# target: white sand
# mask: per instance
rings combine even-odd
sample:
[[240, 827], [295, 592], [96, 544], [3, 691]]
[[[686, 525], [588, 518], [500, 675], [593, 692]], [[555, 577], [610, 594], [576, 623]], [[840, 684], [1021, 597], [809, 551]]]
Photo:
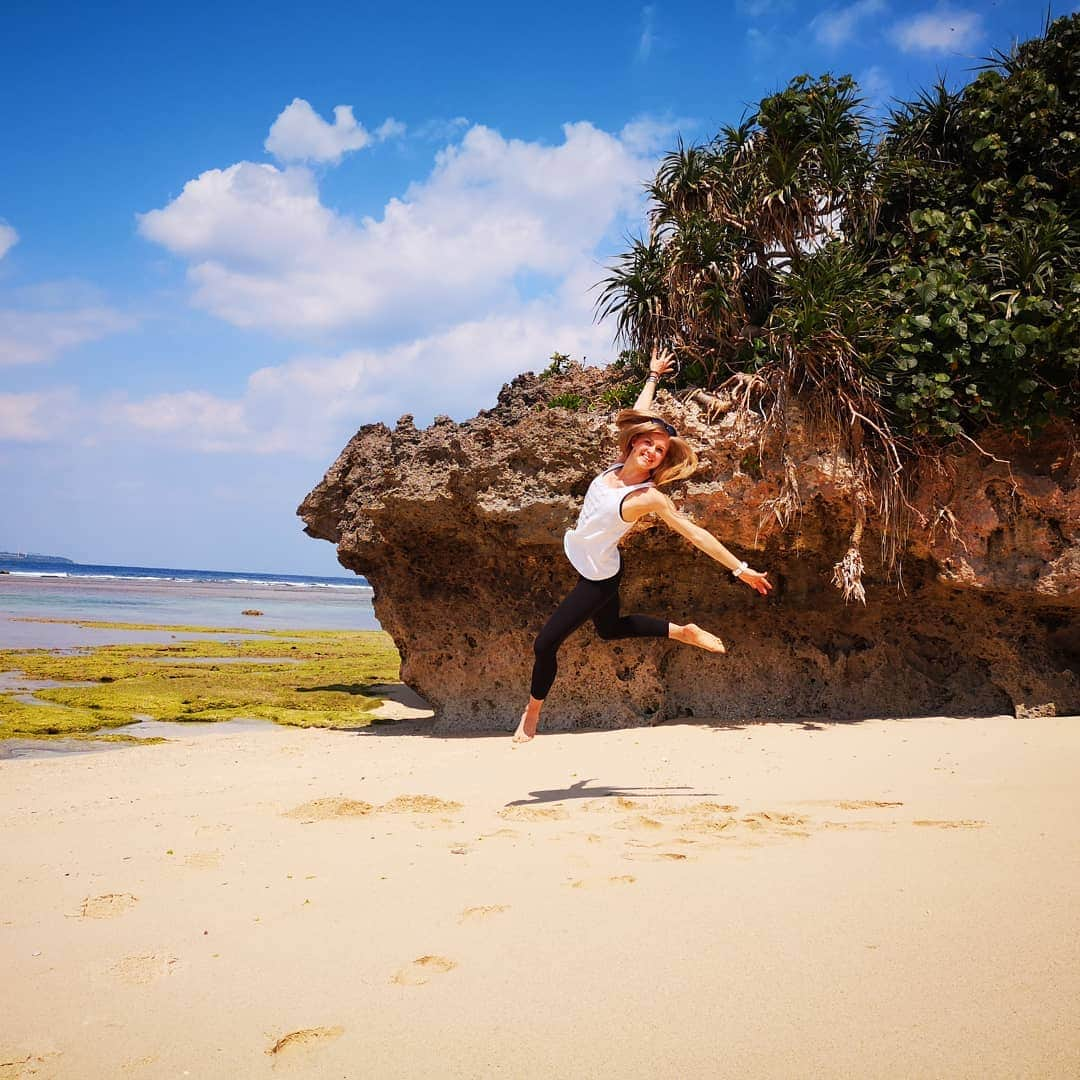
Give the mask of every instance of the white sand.
[[[549, 735], [514, 750], [508, 737], [430, 738], [422, 725], [352, 734], [272, 728], [205, 734], [162, 745], [60, 758], [0, 761], [0, 860], [2, 864], [0, 1077], [548, 1077], [1074, 1077], [1080, 1074], [1080, 719], [928, 719], [833, 725], [665, 726], [647, 730]], [[424, 795], [462, 805], [438, 807], [394, 798]]]

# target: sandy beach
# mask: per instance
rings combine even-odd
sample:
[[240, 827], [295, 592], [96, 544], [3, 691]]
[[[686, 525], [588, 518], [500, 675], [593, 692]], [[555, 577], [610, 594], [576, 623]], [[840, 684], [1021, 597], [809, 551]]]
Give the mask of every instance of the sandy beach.
[[0, 762], [4, 908], [0, 928], [7, 991], [0, 1034], [0, 1077], [635, 1077], [1071, 1077], [1080, 1074], [1080, 845], [1076, 828], [1080, 727], [1076, 718], [994, 718], [709, 726], [669, 724], [650, 729], [548, 735], [515, 750], [507, 737], [434, 737], [423, 720], [347, 732], [220, 724], [153, 746]]

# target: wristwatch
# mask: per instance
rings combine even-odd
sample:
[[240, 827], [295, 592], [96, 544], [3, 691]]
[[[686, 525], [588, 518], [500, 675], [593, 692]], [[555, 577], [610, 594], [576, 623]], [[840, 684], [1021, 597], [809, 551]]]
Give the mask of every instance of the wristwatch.
[[744, 571], [748, 569], [748, 563], [744, 561], [730, 572], [735, 578], [739, 578]]

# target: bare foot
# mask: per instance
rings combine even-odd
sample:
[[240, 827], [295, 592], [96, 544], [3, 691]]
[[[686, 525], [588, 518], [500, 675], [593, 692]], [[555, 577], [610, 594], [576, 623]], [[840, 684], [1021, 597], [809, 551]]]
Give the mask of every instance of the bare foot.
[[676, 636], [678, 640], [701, 648], [714, 653], [725, 653], [726, 649], [722, 641], [717, 637], [694, 624], [688, 624], [680, 628]]
[[532, 740], [535, 735], [538, 721], [538, 717], [530, 721], [527, 711], [522, 715], [517, 729], [512, 739], [513, 743], [524, 743]]

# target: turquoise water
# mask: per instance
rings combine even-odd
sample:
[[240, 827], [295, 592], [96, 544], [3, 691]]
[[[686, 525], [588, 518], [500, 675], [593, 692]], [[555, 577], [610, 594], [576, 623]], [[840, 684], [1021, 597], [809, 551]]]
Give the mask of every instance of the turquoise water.
[[[168, 639], [168, 632], [97, 630], [22, 620], [50, 619], [77, 619], [169, 625], [184, 624], [219, 628], [365, 630], [379, 629], [372, 605], [372, 590], [359, 578], [326, 584], [309, 581], [253, 576], [224, 579], [216, 576], [199, 579], [149, 576], [97, 576], [70, 574], [59, 576], [37, 572], [0, 574], [0, 647], [67, 647], [116, 641]], [[261, 617], [243, 616], [245, 608], [262, 611]]]

